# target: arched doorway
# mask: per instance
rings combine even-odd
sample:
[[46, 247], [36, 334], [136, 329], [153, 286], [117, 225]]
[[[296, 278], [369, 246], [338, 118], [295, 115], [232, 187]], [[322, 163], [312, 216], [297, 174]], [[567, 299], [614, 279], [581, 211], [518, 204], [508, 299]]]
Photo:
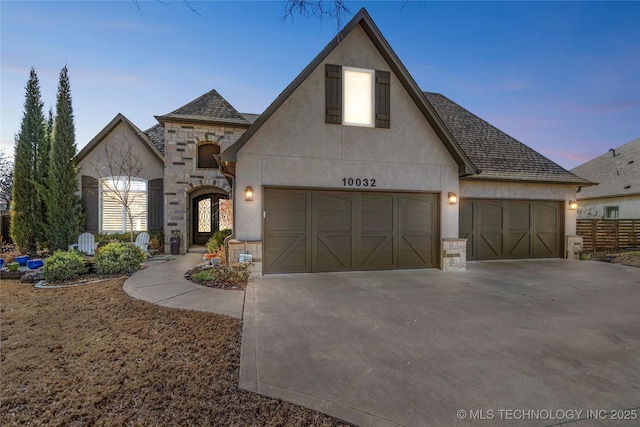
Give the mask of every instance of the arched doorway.
[[192, 198], [192, 243], [195, 245], [204, 245], [212, 235], [214, 233], [220, 229], [220, 220], [219, 201], [227, 199], [229, 195], [217, 193], [205, 193]]

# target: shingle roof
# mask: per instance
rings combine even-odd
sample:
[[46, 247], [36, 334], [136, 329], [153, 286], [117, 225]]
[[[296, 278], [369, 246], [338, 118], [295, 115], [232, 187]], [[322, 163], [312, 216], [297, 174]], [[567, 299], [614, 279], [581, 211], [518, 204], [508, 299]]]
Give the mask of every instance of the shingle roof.
[[247, 127], [250, 125], [249, 121], [230, 104], [215, 90], [211, 90], [198, 98], [177, 109], [170, 113], [160, 116], [155, 117], [163, 126], [165, 121], [190, 122], [199, 122], [237, 125]]
[[458, 144], [476, 166], [482, 171], [478, 174], [472, 175], [467, 178], [492, 179], [498, 180], [539, 181], [589, 185], [589, 182], [573, 174], [529, 147], [513, 138], [441, 94], [425, 92], [428, 101]]
[[250, 113], [241, 113], [251, 125], [252, 124], [260, 117], [260, 114]]
[[572, 172], [591, 181], [600, 183], [596, 186], [582, 189], [578, 195], [578, 199], [631, 195], [640, 193], [640, 137], [632, 141], [587, 162], [573, 169]]
[[156, 147], [160, 153], [165, 154], [164, 147], [164, 128], [161, 124], [157, 124], [152, 127], [144, 131], [144, 133], [149, 139]]

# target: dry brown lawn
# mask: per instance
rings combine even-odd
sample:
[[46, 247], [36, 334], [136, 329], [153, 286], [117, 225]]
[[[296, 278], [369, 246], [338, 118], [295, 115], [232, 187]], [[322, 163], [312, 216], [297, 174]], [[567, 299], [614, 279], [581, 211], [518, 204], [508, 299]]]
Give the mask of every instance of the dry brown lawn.
[[40, 289], [12, 280], [3, 280], [0, 286], [0, 424], [63, 426], [110, 425], [287, 426], [347, 425], [333, 418], [284, 402], [238, 389], [241, 334], [241, 321], [220, 315], [170, 309], [131, 299], [122, 289], [122, 279], [61, 289]]

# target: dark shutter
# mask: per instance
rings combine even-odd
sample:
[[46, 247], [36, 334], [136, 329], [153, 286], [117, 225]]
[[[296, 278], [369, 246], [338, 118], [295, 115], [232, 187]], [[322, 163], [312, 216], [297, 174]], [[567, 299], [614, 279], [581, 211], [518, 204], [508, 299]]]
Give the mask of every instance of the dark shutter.
[[390, 128], [390, 72], [376, 70], [375, 75], [376, 80], [375, 85], [375, 128]]
[[85, 215], [85, 232], [94, 233], [99, 233], [99, 195], [98, 180], [94, 177], [82, 175], [81, 179], [82, 183], [82, 203]]
[[326, 115], [325, 122], [329, 124], [342, 124], [342, 67], [339, 65], [326, 64], [326, 81], [325, 85], [326, 103]]
[[156, 179], [148, 181], [148, 210], [147, 214], [148, 218], [148, 231], [152, 233], [158, 233], [163, 232], [164, 212], [163, 179]]

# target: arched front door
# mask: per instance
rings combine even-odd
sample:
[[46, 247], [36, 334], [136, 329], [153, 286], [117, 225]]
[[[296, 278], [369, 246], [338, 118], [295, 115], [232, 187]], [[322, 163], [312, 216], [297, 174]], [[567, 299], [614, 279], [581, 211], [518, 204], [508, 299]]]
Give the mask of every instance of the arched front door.
[[192, 221], [193, 227], [192, 233], [193, 237], [193, 244], [200, 245], [205, 244], [214, 232], [219, 230], [220, 215], [219, 214], [219, 201], [222, 199], [228, 199], [227, 195], [215, 193], [209, 193], [194, 198], [192, 207], [193, 217]]

